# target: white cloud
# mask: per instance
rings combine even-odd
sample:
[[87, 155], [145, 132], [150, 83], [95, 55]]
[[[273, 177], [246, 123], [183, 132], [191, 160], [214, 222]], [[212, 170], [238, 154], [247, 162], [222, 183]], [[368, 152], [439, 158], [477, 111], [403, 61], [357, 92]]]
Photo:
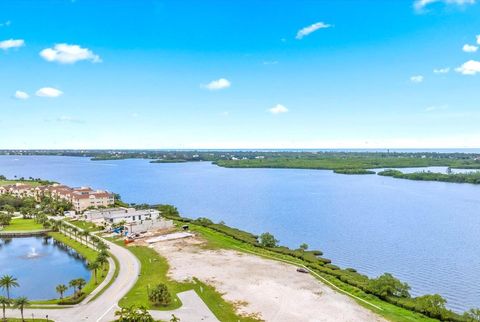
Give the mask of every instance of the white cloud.
[[101, 62], [101, 58], [97, 55], [93, 53], [90, 49], [81, 47], [77, 45], [71, 45], [63, 43], [61, 44], [57, 44], [52, 48], [47, 48], [41, 51], [40, 54], [41, 57], [50, 62], [57, 62], [63, 64], [72, 64], [78, 62], [76, 61], [88, 60], [93, 63], [97, 63]]
[[480, 35], [477, 35], [476, 38], [477, 44], [479, 44], [480, 46]]
[[424, 78], [422, 75], [415, 75], [410, 77], [410, 81], [413, 83], [419, 83], [423, 82]]
[[465, 44], [462, 49], [465, 52], [472, 53], [477, 51], [478, 50], [478, 46], [471, 45], [467, 44]]
[[7, 20], [9, 21], [5, 21], [4, 23], [0, 23], [0, 27], [9, 27], [11, 25], [11, 21]]
[[278, 104], [273, 107], [269, 109], [269, 112], [276, 115], [277, 114], [285, 113], [288, 112], [288, 109], [284, 106], [280, 104]]
[[462, 6], [470, 4], [475, 4], [476, 0], [416, 0], [414, 3], [414, 7], [417, 11], [421, 11], [427, 7], [429, 5], [435, 3], [440, 3], [456, 5]]
[[57, 89], [49, 87], [45, 87], [43, 88], [42, 88], [37, 91], [36, 90], [36, 95], [40, 97], [44, 97], [55, 98], [60, 96], [64, 93], [63, 92]]
[[432, 71], [436, 74], [445, 74], [449, 73], [450, 69], [449, 67], [444, 67], [446, 68], [441, 68], [435, 69]]
[[209, 90], [219, 90], [228, 88], [231, 86], [231, 82], [228, 80], [224, 78], [220, 78], [220, 79], [212, 81], [209, 83], [205, 85], [203, 85], [201, 86]]
[[455, 69], [458, 72], [464, 75], [475, 75], [478, 73], [480, 73], [480, 61], [470, 60], [466, 62], [459, 67]]
[[21, 47], [25, 45], [25, 43], [23, 39], [10, 39], [8, 40], [0, 41], [0, 49], [7, 50], [13, 48], [17, 48]]
[[29, 98], [30, 97], [29, 94], [23, 91], [17, 90], [14, 95], [14, 98], [21, 100], [25, 100]]
[[332, 27], [330, 24], [327, 24], [323, 22], [318, 22], [306, 27], [305, 27], [301, 29], [297, 32], [296, 39], [301, 39], [316, 31], [320, 29], [324, 29]]

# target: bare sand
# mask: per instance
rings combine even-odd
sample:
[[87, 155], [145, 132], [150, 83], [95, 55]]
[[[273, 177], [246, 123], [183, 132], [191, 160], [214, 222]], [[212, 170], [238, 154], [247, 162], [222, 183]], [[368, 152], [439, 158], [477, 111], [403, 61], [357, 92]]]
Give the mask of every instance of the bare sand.
[[179, 240], [164, 241], [154, 244], [154, 249], [167, 259], [171, 267], [169, 273], [170, 277], [179, 281], [189, 280], [193, 277], [213, 286], [223, 295], [224, 299], [237, 305], [238, 313], [245, 315], [252, 315], [264, 320], [273, 322], [314, 321], [386, 321], [380, 317], [359, 305], [349, 297], [333, 290], [310, 275], [296, 272], [296, 267], [276, 261], [262, 258], [257, 256], [230, 250], [209, 250], [201, 247], [202, 241], [196, 237]]

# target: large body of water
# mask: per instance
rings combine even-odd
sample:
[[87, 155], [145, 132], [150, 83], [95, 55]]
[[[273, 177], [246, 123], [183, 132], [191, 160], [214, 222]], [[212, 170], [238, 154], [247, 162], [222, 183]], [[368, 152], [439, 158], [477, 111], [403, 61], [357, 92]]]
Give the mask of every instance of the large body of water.
[[87, 158], [34, 156], [0, 156], [0, 174], [8, 176], [31, 176], [54, 180], [73, 186], [88, 185], [120, 193], [124, 201], [140, 203], [170, 203], [176, 205], [185, 216], [194, 218], [204, 216], [255, 233], [270, 231], [285, 245], [295, 247], [305, 241], [313, 249], [319, 249], [336, 264], [343, 267], [352, 267], [370, 276], [376, 276], [388, 271], [411, 285], [413, 294], [438, 293], [447, 298], [449, 307], [458, 311], [480, 306], [480, 185], [403, 180], [373, 175], [341, 175], [322, 170], [274, 169], [231, 169], [218, 167], [207, 162], [172, 164], [151, 164], [147, 160], [91, 161]]
[[[0, 275], [11, 275], [18, 279], [19, 287], [10, 289], [10, 296], [13, 298], [21, 296], [27, 296], [30, 300], [51, 299], [60, 297], [56, 292], [56, 285], [63, 284], [67, 285], [71, 279], [82, 278], [88, 281], [90, 277], [90, 273], [86, 266], [85, 260], [77, 253], [72, 249], [60, 243], [49, 237], [26, 237], [22, 238], [0, 239]], [[69, 295], [73, 292], [70, 288], [64, 295]]]

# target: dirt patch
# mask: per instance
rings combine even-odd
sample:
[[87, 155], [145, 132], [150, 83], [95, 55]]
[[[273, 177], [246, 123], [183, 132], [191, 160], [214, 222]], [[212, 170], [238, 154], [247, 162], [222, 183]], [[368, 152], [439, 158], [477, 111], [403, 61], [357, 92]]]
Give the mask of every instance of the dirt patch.
[[239, 313], [245, 315], [256, 316], [267, 321], [283, 322], [300, 321], [384, 321], [383, 319], [359, 305], [350, 298], [333, 290], [315, 279], [312, 275], [297, 273], [295, 267], [284, 263], [230, 250], [208, 250], [200, 247], [203, 243], [198, 237], [185, 239], [161, 242], [154, 244], [154, 249], [167, 259], [171, 267], [169, 274], [171, 278], [180, 281], [189, 280], [194, 277], [215, 287], [223, 296], [226, 300], [235, 304]]

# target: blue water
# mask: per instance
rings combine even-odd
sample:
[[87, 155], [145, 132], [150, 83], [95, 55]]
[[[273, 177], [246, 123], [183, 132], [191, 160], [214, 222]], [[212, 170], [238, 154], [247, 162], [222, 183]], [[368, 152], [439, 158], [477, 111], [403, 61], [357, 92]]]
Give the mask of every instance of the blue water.
[[25, 157], [11, 156], [0, 156], [0, 173], [9, 176], [31, 176], [54, 180], [73, 186], [86, 185], [118, 192], [126, 202], [169, 203], [176, 205], [184, 215], [194, 218], [204, 216], [255, 233], [270, 231], [285, 245], [293, 247], [305, 242], [313, 249], [319, 249], [336, 264], [345, 267], [353, 267], [363, 273], [373, 277], [388, 271], [411, 285], [413, 294], [438, 293], [447, 298], [449, 307], [458, 311], [480, 306], [480, 185], [403, 180], [373, 175], [340, 175], [323, 170], [271, 169], [230, 169], [218, 167], [206, 162], [171, 164], [150, 164], [147, 160], [91, 161], [87, 158], [34, 156]]
[[[7, 275], [11, 275], [18, 279], [19, 287], [10, 289], [10, 296], [13, 298], [21, 296], [27, 296], [30, 300], [51, 299], [59, 297], [55, 289], [57, 285], [62, 284], [68, 285], [70, 280], [78, 278], [82, 278], [88, 281], [90, 277], [90, 273], [86, 266], [85, 260], [77, 253], [72, 249], [65, 246], [48, 237], [21, 237], [23, 238], [0, 239], [0, 276]], [[73, 292], [70, 288], [64, 295], [69, 295]], [[6, 296], [6, 292], [0, 290], [1, 295]]]

